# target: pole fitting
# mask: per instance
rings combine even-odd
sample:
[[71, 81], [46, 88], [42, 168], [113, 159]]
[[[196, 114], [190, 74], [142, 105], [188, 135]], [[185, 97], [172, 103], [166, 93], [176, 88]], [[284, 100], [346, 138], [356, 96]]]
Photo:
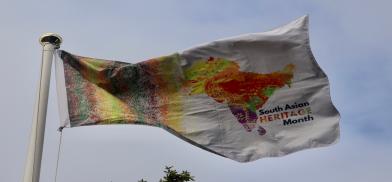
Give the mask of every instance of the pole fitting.
[[47, 44], [51, 44], [55, 46], [55, 49], [58, 49], [59, 48], [61, 43], [62, 43], [62, 39], [61, 36], [55, 33], [44, 33], [39, 39], [40, 44], [43, 46]]

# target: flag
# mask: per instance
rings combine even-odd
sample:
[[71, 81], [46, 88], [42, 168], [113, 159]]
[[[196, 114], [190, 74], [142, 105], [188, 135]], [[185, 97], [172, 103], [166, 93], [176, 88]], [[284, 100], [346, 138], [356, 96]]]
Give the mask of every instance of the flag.
[[246, 162], [265, 157], [281, 156], [304, 149], [325, 146], [335, 143], [339, 137], [339, 114], [331, 102], [328, 78], [316, 62], [309, 45], [308, 24], [308, 17], [304, 16], [286, 25], [267, 32], [247, 34], [215, 41], [170, 55], [151, 59], [133, 64], [124, 62], [98, 59], [75, 55], [62, 50], [57, 51], [56, 72], [62, 126], [73, 127], [92, 125], [123, 124], [144, 124], [163, 128], [189, 143], [216, 154], [241, 162]]

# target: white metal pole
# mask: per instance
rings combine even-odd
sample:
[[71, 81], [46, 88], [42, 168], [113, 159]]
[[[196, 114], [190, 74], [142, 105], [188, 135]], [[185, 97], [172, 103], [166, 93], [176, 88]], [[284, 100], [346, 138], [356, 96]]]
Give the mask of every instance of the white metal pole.
[[39, 40], [41, 45], [43, 46], [42, 58], [40, 74], [40, 79], [38, 85], [38, 91], [36, 96], [36, 100], [33, 117], [30, 140], [27, 157], [23, 182], [39, 182], [41, 163], [43, 147], [44, 139], [45, 128], [47, 107], [47, 103], [48, 99], [50, 82], [51, 68], [54, 50], [59, 48], [62, 41], [62, 39], [59, 35], [52, 33], [46, 33], [41, 36]]

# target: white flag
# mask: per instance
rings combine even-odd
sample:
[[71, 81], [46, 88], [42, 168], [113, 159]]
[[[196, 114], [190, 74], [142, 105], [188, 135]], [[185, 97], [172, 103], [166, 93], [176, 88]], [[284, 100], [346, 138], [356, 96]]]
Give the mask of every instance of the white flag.
[[335, 143], [339, 137], [339, 114], [331, 102], [328, 79], [316, 62], [309, 45], [308, 28], [308, 17], [304, 16], [284, 26], [267, 32], [248, 34], [216, 41], [168, 56], [152, 59], [135, 64], [97, 59], [73, 55], [64, 51], [59, 51], [58, 55], [61, 59], [57, 64], [57, 77], [63, 125], [72, 127], [88, 125], [109, 124], [143, 124], [161, 127], [192, 144], [219, 155], [241, 162], [246, 162], [265, 157], [282, 156], [302, 149], [325, 146]]

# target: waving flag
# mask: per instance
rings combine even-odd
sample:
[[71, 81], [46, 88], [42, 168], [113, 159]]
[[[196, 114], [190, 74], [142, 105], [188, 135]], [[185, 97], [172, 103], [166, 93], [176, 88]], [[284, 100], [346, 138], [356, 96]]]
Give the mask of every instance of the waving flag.
[[308, 35], [308, 18], [304, 16], [286, 25], [268, 32], [248, 34], [216, 41], [167, 56], [151, 59], [134, 64], [77, 56], [64, 51], [58, 51], [57, 72], [57, 79], [61, 113], [62, 126], [74, 127], [88, 125], [119, 124], [142, 124], [160, 127], [199, 147], [219, 155], [241, 162], [251, 161], [264, 157], [280, 156], [307, 148], [325, 146], [336, 142], [339, 136], [339, 114], [330, 100], [328, 79], [315, 61], [310, 49]]

